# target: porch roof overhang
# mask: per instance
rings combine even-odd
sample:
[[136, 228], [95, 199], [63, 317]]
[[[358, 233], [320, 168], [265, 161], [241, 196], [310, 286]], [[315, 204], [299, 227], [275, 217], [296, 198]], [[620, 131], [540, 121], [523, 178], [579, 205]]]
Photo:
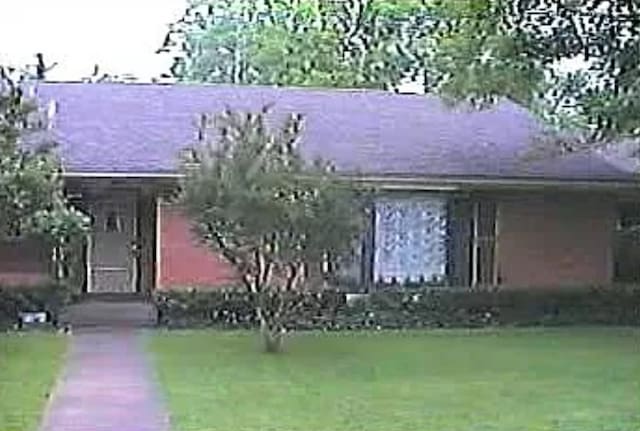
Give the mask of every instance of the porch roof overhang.
[[130, 193], [134, 192], [140, 195], [154, 195], [159, 196], [172, 194], [176, 188], [181, 175], [177, 174], [135, 173], [93, 172], [64, 172], [63, 177], [65, 178], [68, 189], [75, 198], [87, 198], [98, 199], [112, 194], [117, 191]]
[[183, 174], [176, 172], [113, 172], [103, 171], [105, 172], [97, 171], [93, 172], [89, 171], [65, 171], [62, 175], [66, 178], [73, 178], [96, 179], [100, 178], [111, 179], [179, 179], [183, 177]]
[[[512, 191], [516, 190], [525, 191], [543, 191], [547, 190], [568, 191], [631, 192], [640, 192], [640, 177], [622, 180], [569, 179], [531, 177], [496, 177], [464, 176], [421, 176], [337, 174], [343, 179], [382, 190], [391, 191], [471, 191]], [[74, 172], [64, 172], [64, 177], [70, 180], [96, 182], [111, 181], [117, 183], [138, 183], [142, 185], [155, 184], [166, 187], [175, 186], [180, 179], [184, 178], [184, 174], [177, 172]]]
[[446, 177], [389, 176], [349, 176], [357, 182], [378, 187], [385, 190], [425, 191], [429, 190], [456, 191], [497, 191], [501, 190], [508, 191], [518, 190], [527, 191], [545, 190], [588, 191], [640, 191], [640, 177], [636, 180], [606, 180], [572, 179], [541, 178], [529, 177], [476, 177], [472, 176]]

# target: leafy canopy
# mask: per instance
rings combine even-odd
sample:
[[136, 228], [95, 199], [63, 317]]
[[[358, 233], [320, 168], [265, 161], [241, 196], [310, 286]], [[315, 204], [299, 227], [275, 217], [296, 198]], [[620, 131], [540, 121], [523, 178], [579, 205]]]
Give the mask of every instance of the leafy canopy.
[[466, 101], [483, 108], [505, 97], [524, 105], [555, 125], [587, 129], [591, 141], [621, 136], [638, 136], [640, 128], [640, 6], [636, 0], [603, 1], [599, 0], [351, 0], [338, 2], [325, 0], [267, 0], [231, 1], [194, 0], [183, 16], [168, 32], [163, 49], [175, 55], [173, 75], [184, 81], [331, 87], [392, 88], [408, 77], [422, 82], [425, 90], [455, 101]]
[[172, 74], [182, 80], [201, 82], [333, 87], [385, 88], [396, 85], [410, 72], [417, 70], [419, 41], [424, 34], [423, 27], [426, 19], [421, 1], [355, 0], [340, 2], [321, 0], [270, 0], [224, 1], [202, 0], [193, 2], [179, 21], [173, 25], [166, 38], [162, 51], [174, 52], [175, 58]]
[[187, 164], [183, 198], [201, 236], [215, 249], [221, 252], [242, 271], [248, 286], [252, 291], [270, 288], [272, 270], [284, 277], [288, 284], [276, 288], [293, 288], [296, 281], [290, 279], [293, 275], [301, 276], [299, 265], [304, 265], [308, 271], [317, 270], [326, 261], [328, 252], [335, 259], [347, 252], [359, 230], [362, 216], [354, 188], [347, 182], [336, 178], [328, 164], [321, 162], [310, 164], [303, 160], [297, 147], [302, 125], [300, 117], [294, 116], [286, 120], [282, 126], [274, 130], [268, 125], [266, 110], [258, 113], [242, 113], [229, 111], [206, 119], [208, 124], [213, 127], [212, 139], [194, 150], [194, 163]]
[[26, 80], [15, 82], [6, 74], [4, 69], [0, 66], [0, 239], [15, 237], [31, 234], [40, 234], [48, 238], [54, 247], [63, 248], [75, 241], [82, 238], [87, 229], [88, 221], [86, 216], [72, 207], [65, 196], [61, 165], [43, 133], [44, 120], [33, 101], [24, 95], [22, 88], [31, 84]]
[[640, 4], [634, 0], [603, 1], [599, 0], [439, 0], [432, 3], [437, 25], [429, 38], [432, 49], [426, 63], [432, 76], [432, 90], [459, 100], [470, 100], [476, 103], [491, 103], [502, 97], [513, 99], [541, 113], [559, 124], [585, 127], [593, 132], [591, 137], [599, 139], [624, 135], [638, 136], [640, 128]]
[[284, 320], [301, 305], [299, 296], [287, 295], [318, 281], [326, 271], [326, 264], [337, 263], [349, 250], [360, 231], [363, 213], [354, 188], [347, 182], [336, 178], [329, 165], [319, 161], [311, 165], [303, 159], [297, 147], [302, 125], [300, 116], [289, 117], [279, 128], [271, 128], [276, 116], [268, 117], [266, 108], [258, 113], [225, 112], [212, 117], [204, 116], [205, 129], [213, 128], [201, 146], [195, 148], [185, 168], [186, 173], [182, 198], [198, 233], [214, 250], [223, 254], [241, 273], [245, 285], [257, 300], [256, 310], [268, 351], [277, 351], [281, 348]]

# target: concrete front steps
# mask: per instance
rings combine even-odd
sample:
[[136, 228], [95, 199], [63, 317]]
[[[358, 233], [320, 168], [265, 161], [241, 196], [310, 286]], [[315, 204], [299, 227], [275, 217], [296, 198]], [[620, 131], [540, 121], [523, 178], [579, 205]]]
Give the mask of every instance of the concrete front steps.
[[67, 307], [60, 317], [60, 325], [70, 325], [72, 329], [81, 328], [142, 328], [155, 326], [157, 322], [157, 309], [149, 300], [139, 295], [125, 294], [90, 294], [82, 297], [80, 301]]

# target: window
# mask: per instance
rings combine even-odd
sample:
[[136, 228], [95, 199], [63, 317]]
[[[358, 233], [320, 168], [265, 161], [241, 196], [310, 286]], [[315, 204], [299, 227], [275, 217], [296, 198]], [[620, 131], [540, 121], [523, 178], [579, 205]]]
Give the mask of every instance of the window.
[[108, 233], [116, 233], [121, 232], [121, 221], [120, 217], [117, 212], [113, 211], [108, 211], [105, 221], [104, 231]]
[[[455, 287], [493, 285], [499, 282], [496, 253], [497, 205], [491, 200], [472, 198], [468, 196], [425, 195], [403, 198], [381, 198], [376, 200], [371, 224], [363, 236], [360, 253], [354, 252], [353, 260], [361, 264], [360, 281], [365, 283], [390, 284], [450, 285]], [[352, 279], [357, 279], [356, 269], [350, 267]]]
[[615, 235], [614, 268], [614, 281], [624, 283], [635, 283], [640, 281], [640, 253], [640, 205], [633, 203], [624, 203], [619, 206]]
[[473, 225], [474, 225], [473, 238], [474, 242], [473, 247], [472, 285], [491, 285], [496, 283], [495, 275], [495, 242], [496, 220], [496, 206], [494, 202], [488, 201], [479, 201], [475, 203]]
[[447, 249], [446, 244], [447, 220], [447, 199], [437, 196], [425, 196], [413, 199], [381, 199], [376, 202], [375, 233], [374, 282], [391, 283], [442, 283], [446, 277]]
[[490, 200], [465, 197], [456, 197], [450, 201], [450, 214], [448, 238], [448, 279], [452, 286], [465, 286], [492, 285], [498, 282], [495, 247], [496, 247], [496, 217], [497, 207], [496, 203]]

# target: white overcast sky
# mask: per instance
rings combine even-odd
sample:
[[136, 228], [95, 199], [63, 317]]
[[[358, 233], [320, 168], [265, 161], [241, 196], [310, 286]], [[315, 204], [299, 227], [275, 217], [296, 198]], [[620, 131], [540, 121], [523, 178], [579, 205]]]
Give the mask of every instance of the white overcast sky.
[[179, 19], [187, 4], [187, 0], [0, 0], [0, 63], [21, 66], [35, 62], [35, 52], [43, 52], [47, 63], [60, 63], [47, 76], [48, 80], [78, 80], [91, 74], [94, 64], [99, 64], [102, 73], [118, 74], [131, 73], [144, 81], [168, 71], [172, 59], [166, 56], [155, 54], [156, 49], [160, 47], [170, 23]]

